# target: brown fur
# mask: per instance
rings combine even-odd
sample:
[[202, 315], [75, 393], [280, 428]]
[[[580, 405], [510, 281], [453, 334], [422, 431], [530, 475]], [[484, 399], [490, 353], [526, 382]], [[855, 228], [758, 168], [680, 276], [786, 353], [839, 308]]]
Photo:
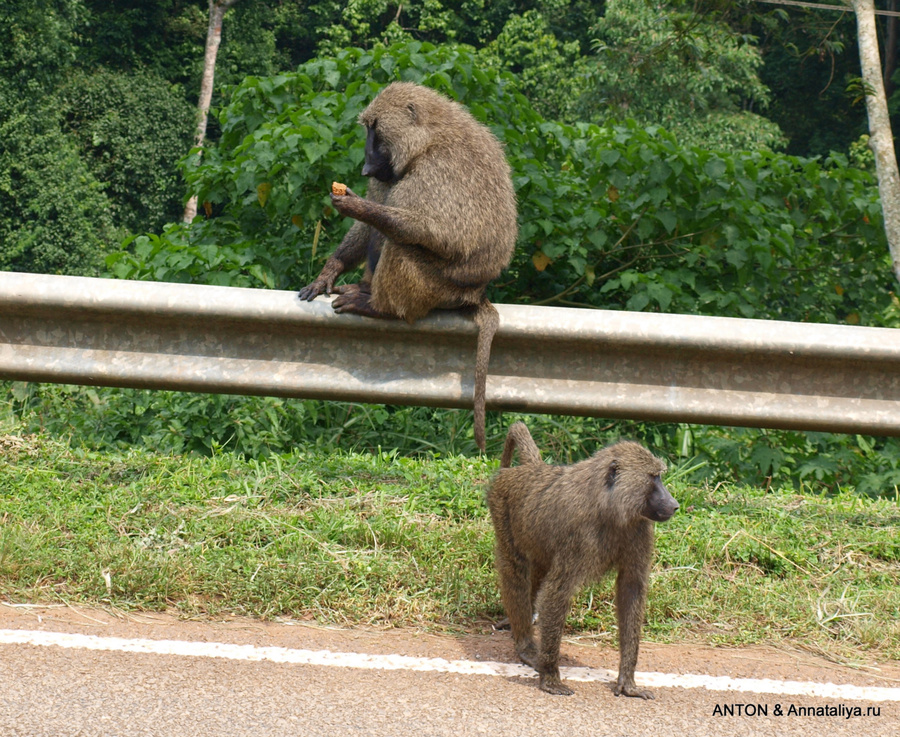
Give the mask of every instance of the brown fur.
[[[562, 632], [574, 595], [581, 586], [598, 580], [613, 569], [617, 572], [616, 601], [620, 646], [620, 667], [615, 693], [652, 699], [651, 693], [636, 688], [634, 680], [654, 539], [654, 521], [666, 521], [679, 507], [659, 479], [667, 466], [638, 443], [620, 442], [596, 452], [591, 458], [570, 466], [545, 465], [527, 427], [519, 421], [509, 429], [500, 469], [486, 492], [496, 536], [495, 557], [502, 597], [519, 658], [539, 672], [541, 689], [554, 694], [568, 695], [573, 692], [561, 683], [558, 662]], [[540, 648], [533, 639], [533, 614], [539, 614]], [[509, 467], [515, 448], [520, 449], [521, 466]]]
[[[394, 176], [387, 182], [371, 176], [365, 200], [348, 191], [347, 196], [331, 196], [338, 211], [357, 220], [316, 280], [299, 292], [303, 300], [334, 291], [340, 295], [333, 301], [336, 311], [414, 322], [435, 309], [471, 308], [479, 330], [475, 366], [475, 438], [483, 451], [485, 387], [492, 338], [499, 324], [499, 315], [485, 296], [486, 286], [510, 263], [517, 235], [516, 200], [508, 164], [499, 141], [463, 107], [432, 90], [412, 83], [398, 82], [387, 86], [359, 116], [359, 122], [378, 135], [379, 152], [386, 152]], [[333, 287], [338, 275], [362, 262], [368, 256], [366, 272], [360, 284]]]

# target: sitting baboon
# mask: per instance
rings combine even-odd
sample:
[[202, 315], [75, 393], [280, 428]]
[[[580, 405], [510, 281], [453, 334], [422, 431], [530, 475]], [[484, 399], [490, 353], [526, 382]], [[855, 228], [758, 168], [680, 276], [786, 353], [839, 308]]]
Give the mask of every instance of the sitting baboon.
[[[332, 304], [336, 312], [383, 318], [400, 318], [412, 323], [435, 309], [469, 308], [479, 329], [475, 361], [474, 404], [476, 444], [484, 451], [485, 385], [492, 338], [499, 325], [499, 315], [486, 296], [486, 287], [510, 263], [517, 235], [517, 210], [510, 169], [500, 142], [461, 105], [428, 88], [409, 82], [394, 82], [383, 89], [358, 118], [367, 130], [363, 175], [370, 177], [365, 199], [346, 189], [344, 194], [331, 193], [336, 211], [357, 221], [324, 266], [319, 276], [299, 292], [300, 299], [311, 300], [320, 294], [338, 293]], [[365, 261], [365, 274], [359, 283], [334, 287], [337, 276]]]
[[[616, 570], [616, 604], [620, 651], [619, 675], [613, 692], [648, 699], [653, 695], [636, 687], [634, 678], [654, 541], [654, 522], [668, 520], [680, 506], [660, 481], [667, 465], [636, 442], [620, 442], [596, 452], [591, 458], [570, 466], [546, 465], [524, 422], [516, 422], [509, 430], [499, 470], [486, 493], [496, 537], [495, 555], [503, 604], [506, 611], [519, 658], [538, 671], [540, 688], [552, 694], [571, 695], [572, 691], [561, 683], [558, 663], [562, 631], [575, 594], [582, 585], [595, 582], [610, 570]], [[540, 634], [540, 648], [534, 643], [532, 623], [536, 612]], [[520, 465], [509, 468], [515, 448], [519, 447]]]

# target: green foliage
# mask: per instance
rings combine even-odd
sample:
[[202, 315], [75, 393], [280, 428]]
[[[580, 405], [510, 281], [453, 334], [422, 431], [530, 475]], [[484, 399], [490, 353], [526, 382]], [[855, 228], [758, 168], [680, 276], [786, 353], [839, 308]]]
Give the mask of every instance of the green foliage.
[[542, 116], [552, 119], [566, 119], [573, 102], [579, 95], [582, 81], [577, 71], [580, 48], [577, 41], [561, 43], [550, 30], [550, 25], [538, 11], [528, 11], [524, 14], [511, 16], [498, 36], [481, 50], [479, 55], [490, 66], [511, 72], [517, 77], [517, 86]]
[[760, 72], [761, 81], [772, 91], [771, 102], [765, 115], [780, 126], [788, 140], [787, 153], [806, 156], [827, 155], [833, 151], [846, 151], [852, 142], [867, 131], [865, 104], [854, 104], [846, 88], [849, 81], [860, 74], [856, 24], [853, 13], [829, 13], [813, 8], [781, 7], [759, 4], [756, 8], [756, 19], [742, 31], [755, 33], [760, 38], [759, 47], [764, 59]]
[[887, 254], [876, 187], [870, 174], [848, 166], [845, 159], [835, 156], [823, 162], [764, 152], [730, 154], [681, 146], [663, 130], [643, 129], [633, 123], [600, 129], [543, 124], [539, 140], [506, 141], [510, 149], [538, 151], [543, 156], [516, 166], [520, 202], [544, 208], [522, 219], [521, 243], [530, 244], [536, 270], [520, 269], [516, 293], [530, 295], [533, 302], [550, 301], [603, 307], [792, 320], [882, 324], [890, 302]]
[[[357, 404], [320, 401], [39, 384], [14, 383], [0, 386], [0, 410], [6, 408], [7, 421], [0, 412], [0, 432], [5, 424], [14, 429], [66, 438], [89, 447], [112, 451], [142, 446], [164, 452], [213, 455], [226, 450], [247, 458], [259, 459], [290, 452], [296, 447], [336, 454], [348, 450], [373, 453], [390, 452], [397, 458], [477, 456], [470, 411]], [[781, 487], [835, 493], [848, 489], [867, 496], [892, 498], [900, 485], [900, 440], [824, 433], [599, 420], [593, 418], [489, 413], [487, 420], [488, 457], [500, 456], [508, 427], [519, 418], [526, 421], [547, 462], [572, 463], [590, 456], [597, 448], [626, 437], [643, 443], [661, 456], [683, 464], [678, 475], [695, 483], [744, 483], [764, 488]], [[453, 486], [448, 482], [443, 487], [449, 495]]]
[[[13, 103], [0, 111], [0, 269], [46, 273], [58, 273], [97, 276], [101, 274], [103, 258], [122, 236], [113, 226], [109, 201], [103, 192], [103, 186], [89, 171], [73, 142], [60, 131], [59, 114], [51, 98], [42, 104]], [[34, 85], [28, 85], [32, 93], [39, 92]]]
[[103, 187], [83, 163], [76, 146], [60, 130], [60, 117], [53, 93], [73, 61], [76, 51], [75, 28], [85, 13], [81, 0], [41, 0], [32, 3], [0, 2], [0, 269], [98, 275], [104, 255], [121, 236], [113, 228]]
[[[420, 407], [397, 407], [290, 399], [24, 383], [0, 386], [0, 397], [8, 398], [8, 407], [28, 430], [73, 438], [92, 447], [120, 449], [139, 445], [167, 452], [187, 452], [207, 455], [222, 449], [253, 458], [289, 451], [296, 446], [334, 450], [352, 448], [371, 452], [400, 449], [405, 455], [429, 454], [452, 455], [477, 452], [473, 436], [471, 412]], [[503, 443], [501, 427], [494, 421], [495, 446]]]
[[835, 492], [841, 489], [852, 489], [857, 493], [874, 497], [893, 497], [900, 486], [900, 441], [896, 439], [808, 432], [707, 427], [692, 429], [690, 451], [696, 459], [707, 464], [704, 469], [712, 480], [740, 479], [745, 483], [766, 488], [794, 486], [809, 489], [825, 489]]
[[[285, 57], [278, 46], [275, 15], [280, 11], [289, 9], [279, 7], [290, 3], [272, 3], [267, 0], [241, 0], [227, 13], [223, 26], [223, 41], [220, 47], [216, 67], [216, 88], [221, 88], [239, 83], [246, 75], [271, 75], [282, 69], [295, 67], [296, 63]], [[206, 21], [206, 2], [204, 6], [204, 25]], [[198, 72], [196, 79], [198, 83], [201, 76]], [[204, 27], [204, 43], [206, 31]]]
[[[501, 0], [492, 3], [487, 0], [428, 0], [418, 3], [405, 3], [388, 0], [352, 0], [338, 5], [339, 13], [328, 12], [329, 23], [324, 27], [317, 51], [318, 55], [332, 55], [349, 46], [369, 46], [374, 42], [385, 44], [422, 40], [437, 44], [459, 42], [480, 46], [496, 35], [509, 16], [535, 4]], [[551, 2], [537, 4], [558, 6], [559, 2]], [[320, 13], [325, 10], [324, 3], [317, 6]]]
[[143, 445], [167, 452], [208, 454], [223, 447], [254, 457], [265, 454], [270, 444], [277, 447], [290, 447], [288, 437], [297, 435], [304, 416], [302, 402], [293, 407], [275, 398], [259, 399], [239, 396], [190, 394], [123, 389], [97, 389], [65, 385], [47, 386], [20, 383], [12, 385], [11, 393], [16, 411], [22, 413], [31, 429], [45, 429], [57, 435], [80, 438], [97, 447], [120, 448]]
[[91, 74], [77, 73], [60, 91], [64, 129], [78, 145], [96, 179], [104, 183], [111, 205], [111, 214], [118, 225], [132, 231], [157, 231], [167, 223], [178, 219], [182, 211], [184, 186], [175, 166], [191, 147], [195, 125], [195, 107], [185, 100], [182, 90], [150, 72], [142, 71], [131, 74], [117, 73], [102, 69]]
[[785, 141], [777, 125], [749, 111], [749, 107], [764, 108], [768, 103], [770, 94], [757, 75], [763, 59], [749, 38], [739, 36], [724, 24], [679, 11], [680, 2], [648, 3], [643, 0], [608, 0], [605, 15], [595, 27], [598, 37], [595, 43], [597, 59], [584, 95], [577, 108], [580, 119], [587, 120], [630, 117], [645, 125], [662, 125], [684, 144], [733, 151], [744, 149], [780, 148]]
[[242, 234], [235, 228], [230, 228], [231, 242], [223, 242], [223, 233], [228, 232], [226, 228], [212, 229], [210, 233], [200, 234], [196, 231], [190, 232], [179, 223], [166, 225], [161, 235], [130, 236], [123, 241], [123, 246], [131, 250], [117, 252], [107, 257], [107, 267], [117, 276], [128, 278], [140, 273], [142, 278], [158, 281], [205, 283], [220, 286], [250, 287], [263, 285], [271, 287], [270, 274], [254, 261], [255, 253], [253, 241], [242, 240]]
[[[83, 0], [34, 0], [27, 2], [4, 0], [0, 5], [0, 117], [4, 107], [27, 92], [47, 91], [53, 88], [75, 56], [76, 50], [74, 29], [84, 16], [85, 10]], [[30, 90], [25, 89], [30, 82], [37, 86]]]
[[858, 168], [863, 169], [871, 173], [875, 174], [875, 156], [873, 151], [869, 145], [869, 134], [863, 134], [857, 140], [850, 144], [848, 156], [852, 165]]
[[[204, 0], [84, 0], [88, 11], [79, 28], [78, 60], [83, 68], [89, 70], [104, 68], [130, 73], [143, 69], [150, 71], [172, 83], [185, 85], [196, 96], [200, 83], [208, 21], [208, 3]], [[241, 0], [252, 4], [255, 0]]]

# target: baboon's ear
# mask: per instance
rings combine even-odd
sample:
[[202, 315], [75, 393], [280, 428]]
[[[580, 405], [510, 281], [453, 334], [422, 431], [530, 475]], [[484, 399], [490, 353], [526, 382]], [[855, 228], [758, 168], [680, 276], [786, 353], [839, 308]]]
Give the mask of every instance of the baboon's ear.
[[617, 474], [618, 468], [618, 464], [617, 460], [613, 459], [609, 464], [607, 471], [606, 484], [607, 488], [611, 488], [614, 484]]

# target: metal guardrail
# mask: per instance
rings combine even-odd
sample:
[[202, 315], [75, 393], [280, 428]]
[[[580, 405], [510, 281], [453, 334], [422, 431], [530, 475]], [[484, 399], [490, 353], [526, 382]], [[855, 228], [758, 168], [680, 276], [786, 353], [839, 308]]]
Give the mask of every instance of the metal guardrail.
[[[0, 379], [454, 407], [471, 407], [476, 328], [471, 320], [454, 313], [435, 313], [413, 325], [334, 314], [326, 299], [303, 303], [291, 292], [26, 274], [0, 272]], [[900, 330], [692, 316], [508, 305], [500, 305], [501, 325], [494, 342], [487, 387], [487, 409], [701, 423], [900, 435]]]

